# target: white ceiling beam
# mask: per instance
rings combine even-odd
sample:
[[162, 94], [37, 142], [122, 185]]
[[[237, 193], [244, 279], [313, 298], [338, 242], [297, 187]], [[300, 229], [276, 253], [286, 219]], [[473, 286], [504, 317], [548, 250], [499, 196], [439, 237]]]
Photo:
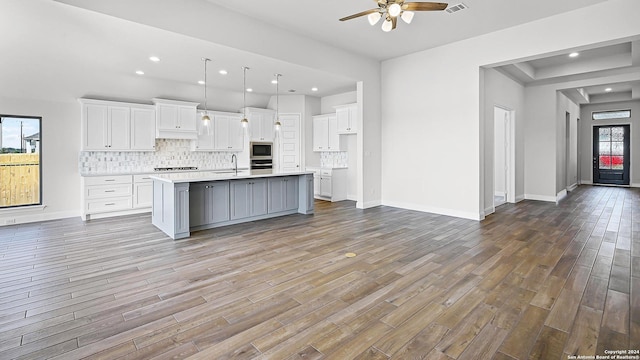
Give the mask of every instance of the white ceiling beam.
[[640, 66], [640, 41], [635, 41], [633, 42], [632, 43], [632, 66]]

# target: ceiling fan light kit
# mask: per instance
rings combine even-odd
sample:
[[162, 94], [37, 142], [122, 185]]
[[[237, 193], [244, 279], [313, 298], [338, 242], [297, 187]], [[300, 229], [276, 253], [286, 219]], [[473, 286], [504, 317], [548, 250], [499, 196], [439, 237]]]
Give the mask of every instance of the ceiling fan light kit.
[[416, 11], [441, 11], [447, 9], [448, 3], [428, 2], [405, 2], [405, 0], [373, 0], [377, 2], [378, 8], [368, 10], [339, 19], [341, 21], [351, 20], [366, 15], [369, 23], [372, 26], [378, 23], [381, 18], [385, 18], [381, 27], [384, 32], [389, 32], [397, 27], [397, 18], [400, 17], [405, 23], [410, 24], [412, 21]]

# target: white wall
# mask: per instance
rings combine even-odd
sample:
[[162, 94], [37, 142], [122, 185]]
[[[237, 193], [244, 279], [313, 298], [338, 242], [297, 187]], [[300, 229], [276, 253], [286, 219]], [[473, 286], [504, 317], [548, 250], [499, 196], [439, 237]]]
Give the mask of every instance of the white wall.
[[80, 178], [78, 170], [78, 153], [80, 145], [80, 105], [75, 100], [70, 102], [51, 102], [39, 100], [28, 100], [0, 97], [0, 114], [5, 115], [17, 115], [42, 117], [41, 141], [42, 159], [42, 202], [44, 209], [37, 208], [5, 209], [0, 209], [0, 225], [4, 225], [8, 219], [15, 219], [19, 223], [69, 217], [80, 215]]
[[334, 106], [348, 104], [357, 103], [357, 92], [355, 91], [348, 92], [327, 96], [321, 98], [321, 114], [334, 113], [335, 111]]
[[[567, 131], [569, 131], [569, 140], [573, 139], [576, 140], [575, 130], [575, 124], [580, 116], [579, 106], [567, 97], [562, 92], [557, 92], [557, 115], [557, 137], [556, 142], [557, 152], [556, 165], [557, 163], [556, 171], [557, 175], [556, 180], [556, 197], [569, 187], [577, 182], [577, 173], [576, 169], [577, 165], [577, 154], [570, 154], [575, 151], [570, 150], [569, 159], [569, 164], [567, 164]], [[568, 129], [566, 125], [567, 113], [569, 114], [570, 125]], [[571, 131], [572, 126], [574, 129], [573, 135]], [[567, 171], [569, 171], [569, 175], [567, 177]]]
[[[480, 66], [501, 64], [541, 54], [558, 54], [569, 49], [640, 36], [640, 25], [633, 14], [640, 13], [640, 2], [633, 0], [611, 0], [606, 2], [499, 31], [383, 62], [382, 67], [382, 143], [383, 189], [382, 200], [384, 204], [475, 219], [481, 219], [484, 203], [482, 195], [484, 177], [480, 167], [483, 163], [484, 111], [480, 91], [483, 87], [479, 70]], [[556, 109], [554, 92], [550, 97], [546, 109], [540, 115], [525, 103], [525, 193], [556, 195]], [[537, 153], [538, 141], [546, 142], [551, 137], [551, 146]], [[528, 176], [540, 177], [530, 186]], [[598, 27], [585, 27], [584, 23], [599, 23]], [[526, 96], [536, 95], [526, 89]]]
[[[634, 101], [617, 102], [604, 104], [583, 105], [580, 110], [580, 126], [579, 133], [581, 172], [581, 182], [589, 184], [593, 182], [593, 170], [592, 161], [593, 153], [592, 148], [593, 126], [615, 124], [630, 124], [631, 136], [630, 140], [631, 154], [631, 161], [630, 166], [631, 170], [630, 179], [631, 186], [640, 187], [640, 143], [638, 142], [640, 138], [640, 101], [636, 100]], [[612, 110], [622, 110], [631, 109], [631, 119], [609, 120], [592, 121], [592, 112]]]
[[[503, 109], [494, 106], [494, 134], [493, 138], [494, 142], [494, 154], [493, 158], [494, 162], [494, 172], [493, 183], [494, 195], [503, 195], [506, 191], [506, 187], [507, 183], [505, 175], [506, 169], [507, 167], [505, 163], [507, 155], [505, 149], [505, 144], [509, 142], [505, 138], [507, 134], [505, 121], [509, 118], [509, 112]], [[485, 164], [490, 160], [486, 158]]]
[[485, 214], [493, 212], [494, 168], [494, 112], [496, 106], [511, 111], [513, 116], [512, 122], [514, 128], [510, 130], [514, 135], [513, 151], [516, 158], [511, 162], [515, 164], [513, 171], [515, 176], [514, 192], [515, 198], [511, 201], [518, 201], [524, 198], [524, 137], [525, 117], [524, 113], [525, 91], [523, 86], [497, 71], [493, 69], [485, 69], [483, 73], [484, 83], [483, 93], [484, 115], [485, 122], [484, 127], [484, 162], [483, 167], [484, 171], [483, 186], [483, 207]]

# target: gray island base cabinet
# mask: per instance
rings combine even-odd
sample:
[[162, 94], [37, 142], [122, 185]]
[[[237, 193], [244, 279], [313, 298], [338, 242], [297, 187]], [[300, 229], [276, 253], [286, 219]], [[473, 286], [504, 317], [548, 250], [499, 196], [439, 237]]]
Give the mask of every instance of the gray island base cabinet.
[[300, 172], [281, 174], [242, 174], [188, 173], [152, 175], [153, 185], [152, 223], [172, 238], [177, 239], [189, 237], [192, 231], [200, 230], [299, 213], [304, 214], [314, 214], [313, 172]]

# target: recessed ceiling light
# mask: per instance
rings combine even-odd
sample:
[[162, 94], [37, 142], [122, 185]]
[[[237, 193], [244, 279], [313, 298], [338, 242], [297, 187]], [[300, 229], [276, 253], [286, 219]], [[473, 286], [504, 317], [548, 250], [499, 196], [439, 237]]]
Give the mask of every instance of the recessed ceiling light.
[[219, 70], [219, 74], [223, 75], [227, 75], [228, 73], [226, 70], [222, 69], [223, 70]]
[[271, 81], [272, 84], [277, 84], [278, 82], [278, 81], [274, 79], [274, 80]]
[[612, 90], [612, 88], [606, 88], [605, 91], [607, 92], [611, 92]]
[[156, 56], [153, 56], [149, 57], [149, 60], [153, 62], [159, 62], [160, 60], [160, 58]]
[[578, 52], [573, 52], [569, 54], [569, 57], [574, 58], [580, 55], [579, 54]]
[[140, 70], [137, 70], [135, 73], [139, 75], [144, 75], [144, 72]]
[[311, 87], [311, 91], [316, 92], [318, 91], [318, 88], [317, 87], [313, 87], [312, 89]]
[[246, 91], [249, 92], [253, 92], [253, 89], [251, 88], [247, 88]]
[[198, 84], [203, 85], [205, 84], [205, 81], [204, 80], [200, 80], [199, 79]]

